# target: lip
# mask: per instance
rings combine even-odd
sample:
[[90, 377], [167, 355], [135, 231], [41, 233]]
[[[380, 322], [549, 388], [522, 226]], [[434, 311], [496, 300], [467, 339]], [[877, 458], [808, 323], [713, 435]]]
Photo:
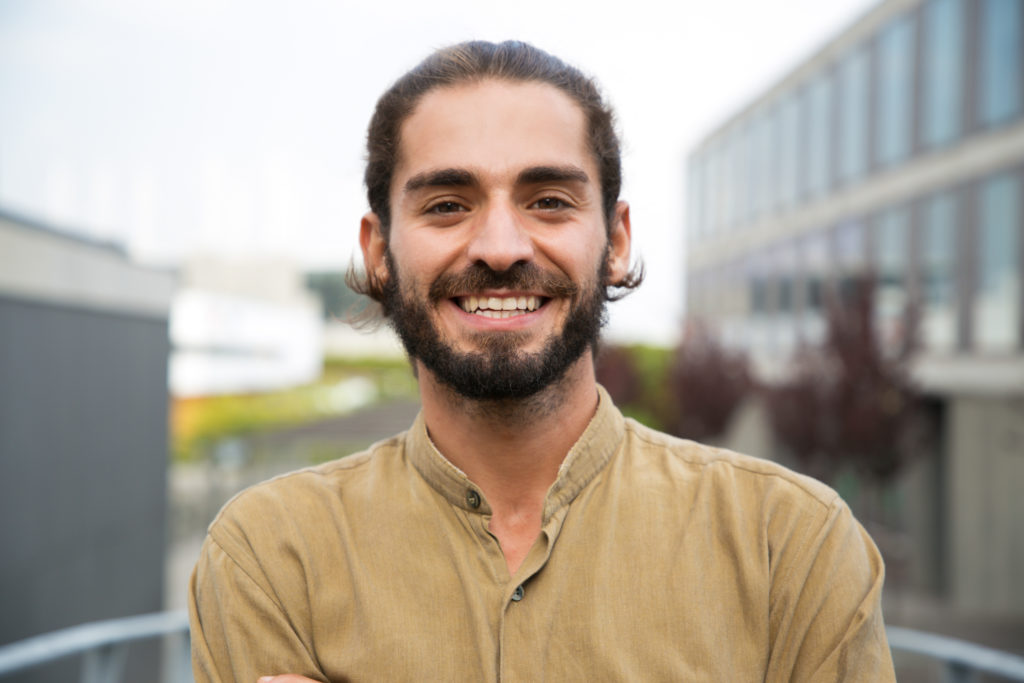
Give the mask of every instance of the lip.
[[536, 310], [505, 318], [493, 318], [465, 311], [456, 300], [464, 296], [470, 296], [469, 294], [447, 299], [445, 308], [453, 312], [459, 322], [475, 330], [484, 331], [507, 331], [524, 329], [533, 326], [548, 316], [553, 300], [539, 295], [508, 291], [504, 292], [485, 291], [472, 294], [474, 296], [492, 296], [500, 298], [516, 296], [536, 296], [543, 299], [542, 305]]

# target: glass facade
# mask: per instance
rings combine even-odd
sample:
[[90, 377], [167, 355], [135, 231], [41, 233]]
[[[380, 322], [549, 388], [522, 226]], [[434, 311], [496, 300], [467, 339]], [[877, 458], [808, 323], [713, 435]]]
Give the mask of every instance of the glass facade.
[[[717, 134], [689, 162], [689, 219], [695, 241], [712, 239], [726, 261], [700, 280], [700, 291], [728, 290], [715, 306], [713, 293], [697, 297], [710, 316], [718, 316], [730, 343], [768, 351], [788, 348], [796, 333], [812, 344], [824, 338], [826, 301], [837, 294], [841, 301], [856, 280], [873, 268], [877, 278], [876, 314], [881, 337], [895, 343], [905, 332], [907, 307], [912, 295], [920, 305], [922, 342], [927, 350], [940, 353], [1017, 351], [1024, 347], [1024, 297], [1021, 272], [1024, 259], [1024, 172], [1018, 170], [985, 177], [1008, 162], [989, 148], [995, 139], [981, 134], [996, 124], [1013, 141], [1024, 124], [1024, 0], [924, 0], [908, 12], [893, 2], [895, 14], [845, 52], [826, 59], [797, 83], [789, 83]], [[734, 230], [770, 230], [756, 237], [757, 249], [730, 244]], [[962, 150], [978, 164], [954, 164]], [[953, 184], [962, 189], [936, 191], [937, 183]], [[919, 154], [913, 165], [899, 166]]]
[[1020, 113], [1022, 104], [1021, 81], [1021, 65], [1024, 60], [1022, 53], [1022, 16], [1024, 4], [1021, 0], [981, 0], [979, 23], [979, 82], [978, 119], [983, 126], [1001, 123]]
[[839, 149], [837, 169], [838, 180], [842, 183], [849, 183], [862, 177], [867, 167], [868, 135], [869, 72], [869, 52], [862, 48], [849, 54], [840, 64], [838, 72], [838, 85], [840, 105], [838, 114], [839, 136]]
[[964, 0], [931, 0], [924, 6], [922, 15], [923, 27], [921, 139], [925, 148], [941, 146], [956, 139], [961, 131], [964, 61]]
[[819, 196], [830, 188], [831, 180], [832, 108], [833, 90], [831, 74], [825, 73], [807, 90], [807, 147], [804, 182], [805, 194], [811, 198]]
[[826, 326], [825, 319], [825, 294], [830, 263], [828, 234], [822, 231], [814, 231], [801, 239], [799, 252], [800, 266], [803, 273], [802, 282], [800, 326], [800, 335], [803, 341], [813, 344], [821, 343], [824, 339]]
[[957, 272], [959, 196], [951, 192], [943, 192], [927, 199], [922, 204], [920, 246], [921, 257], [920, 271], [922, 307], [921, 314], [921, 328], [922, 340], [926, 348], [935, 351], [951, 351], [956, 347], [957, 325]]
[[983, 182], [979, 188], [977, 206], [977, 244], [976, 277], [972, 321], [973, 338], [976, 349], [988, 351], [1010, 351], [1019, 348], [1021, 324], [1021, 282], [1020, 259], [1021, 221], [1021, 186], [1019, 174], [1004, 173]]
[[909, 15], [888, 25], [879, 36], [878, 47], [878, 71], [875, 143], [875, 159], [880, 166], [888, 166], [905, 159], [911, 153], [913, 100], [914, 26]]
[[883, 211], [875, 220], [872, 261], [876, 272], [876, 288], [875, 311], [878, 334], [884, 348], [893, 348], [904, 340], [908, 298], [907, 287], [909, 240], [909, 211], [902, 206]]
[[776, 145], [776, 113], [774, 108], [761, 116], [756, 123], [756, 133], [755, 137], [756, 151], [755, 160], [756, 170], [754, 211], [755, 219], [763, 216], [774, 208], [777, 174], [774, 162]]
[[800, 126], [798, 100], [795, 95], [791, 94], [783, 99], [779, 111], [780, 120], [779, 143], [779, 204], [782, 209], [790, 208], [795, 202], [797, 195], [797, 185], [800, 144]]

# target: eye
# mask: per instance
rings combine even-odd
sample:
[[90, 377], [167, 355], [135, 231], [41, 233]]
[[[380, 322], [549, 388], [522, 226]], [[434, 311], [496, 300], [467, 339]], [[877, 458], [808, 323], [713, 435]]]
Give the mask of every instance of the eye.
[[553, 197], [544, 197], [534, 202], [530, 208], [535, 208], [543, 210], [557, 210], [567, 208], [570, 206], [568, 203], [560, 198], [551, 196]]
[[427, 213], [438, 214], [448, 214], [452, 213], [463, 212], [467, 210], [464, 206], [456, 202], [447, 200], [438, 202], [432, 205], [427, 209]]

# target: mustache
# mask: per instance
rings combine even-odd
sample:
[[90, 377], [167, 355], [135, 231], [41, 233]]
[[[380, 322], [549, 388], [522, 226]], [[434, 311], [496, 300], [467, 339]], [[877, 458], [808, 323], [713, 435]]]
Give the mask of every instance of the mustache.
[[547, 271], [532, 263], [519, 262], [504, 271], [496, 271], [481, 263], [476, 263], [459, 273], [441, 275], [432, 284], [428, 293], [430, 300], [434, 302], [488, 289], [501, 289], [522, 290], [540, 293], [550, 298], [571, 298], [579, 293], [580, 287], [566, 276]]

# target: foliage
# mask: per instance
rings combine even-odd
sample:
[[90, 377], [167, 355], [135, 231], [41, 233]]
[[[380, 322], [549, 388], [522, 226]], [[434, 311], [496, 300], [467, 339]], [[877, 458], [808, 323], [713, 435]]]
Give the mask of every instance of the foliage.
[[703, 441], [711, 440], [724, 434], [733, 415], [751, 389], [751, 379], [747, 361], [743, 354], [725, 349], [703, 325], [694, 321], [687, 325], [682, 340], [677, 348], [667, 380], [672, 411], [666, 418], [666, 425], [669, 432], [681, 437]]
[[685, 438], [705, 440], [720, 436], [724, 432], [733, 413], [748, 391], [750, 382], [745, 359], [741, 355], [724, 350], [703, 327], [693, 322], [688, 328], [676, 350], [642, 346], [603, 348], [597, 359], [597, 378], [625, 413], [651, 426]]
[[311, 384], [273, 392], [173, 399], [170, 420], [172, 453], [176, 460], [195, 460], [206, 445], [229, 436], [300, 424], [349, 412], [365, 402], [417, 397], [416, 383], [405, 360], [365, 360], [327, 359], [320, 379]]
[[763, 388], [769, 418], [776, 436], [797, 460], [804, 471], [824, 481], [833, 481], [838, 472], [848, 467], [871, 479], [884, 482], [894, 476], [912, 454], [921, 435], [919, 397], [910, 380], [908, 364], [916, 347], [916, 317], [909, 311], [903, 326], [904, 333], [885, 346], [881, 343], [876, 324], [874, 283], [867, 277], [853, 283], [843, 300], [835, 302], [829, 307], [825, 342], [820, 348], [802, 347], [794, 358], [790, 374], [785, 380]]
[[637, 345], [633, 346], [602, 346], [596, 358], [596, 370], [598, 381], [606, 388], [618, 407], [627, 415], [655, 428], [663, 429], [662, 417], [666, 395], [665, 377], [673, 355], [670, 349]]

